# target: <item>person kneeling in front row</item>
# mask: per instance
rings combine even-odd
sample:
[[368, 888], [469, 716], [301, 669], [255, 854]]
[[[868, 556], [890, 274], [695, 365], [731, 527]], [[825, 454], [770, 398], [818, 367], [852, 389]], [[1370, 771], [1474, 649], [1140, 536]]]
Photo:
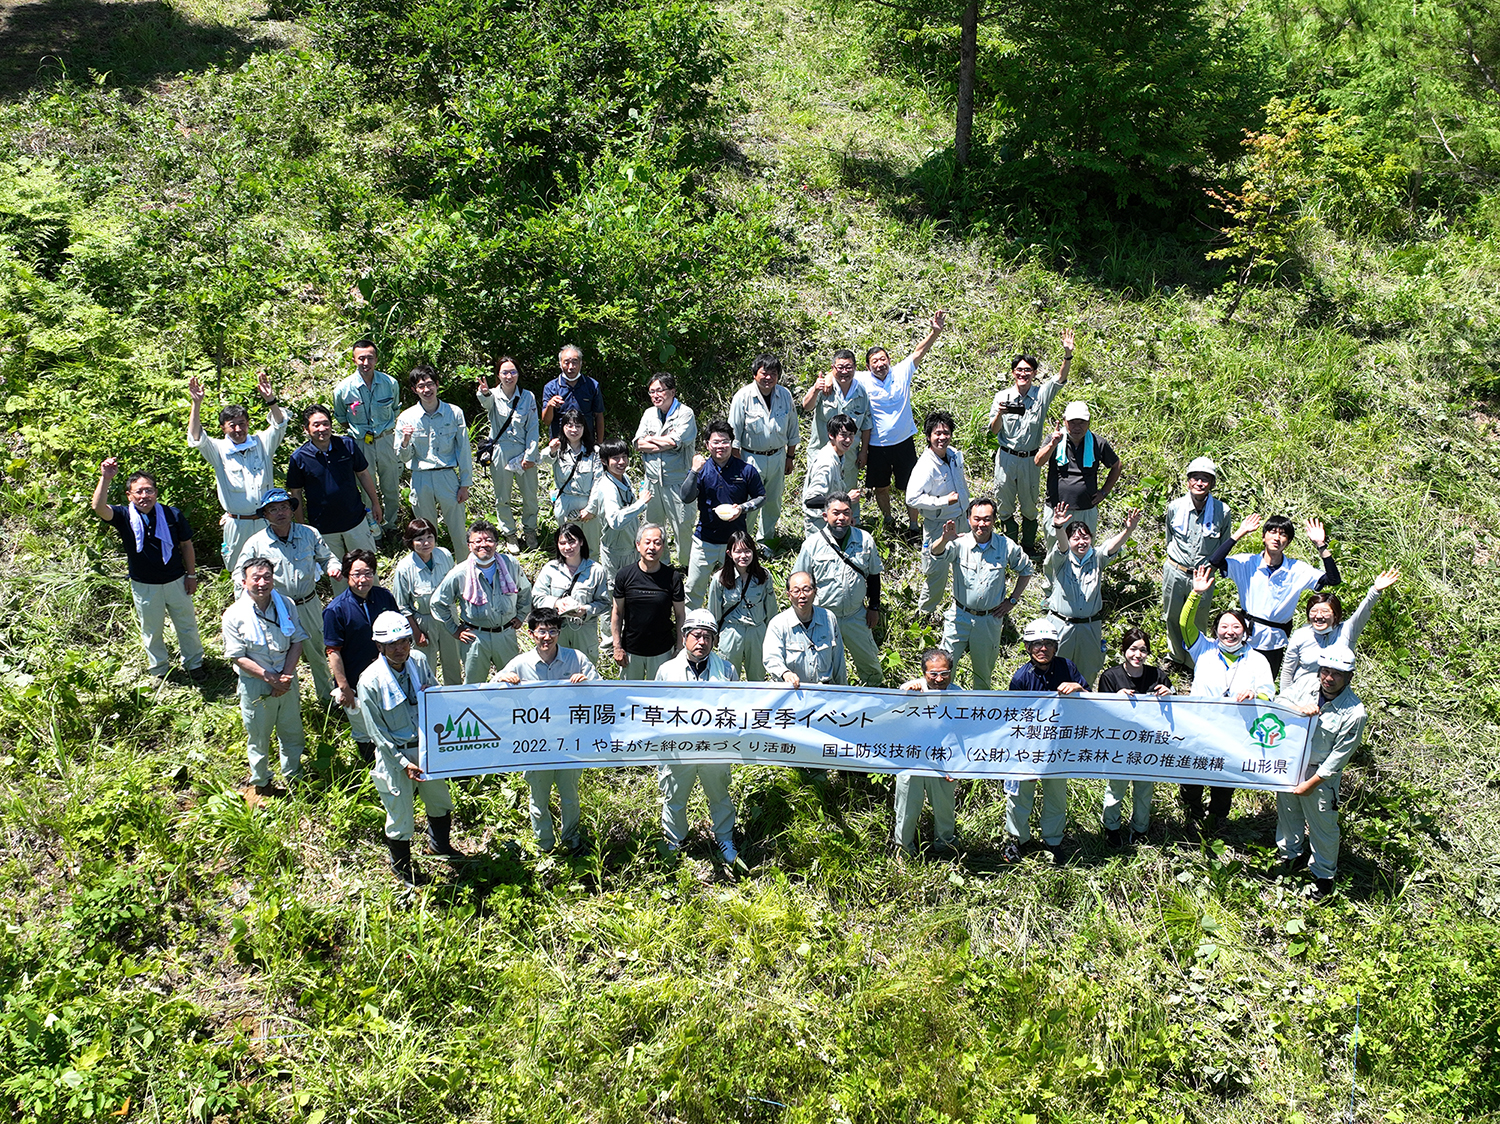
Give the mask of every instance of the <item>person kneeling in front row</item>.
[[407, 886], [415, 885], [418, 877], [411, 858], [411, 843], [415, 830], [415, 797], [420, 794], [427, 816], [427, 842], [433, 853], [450, 857], [462, 857], [450, 842], [452, 801], [447, 780], [425, 779], [418, 763], [418, 696], [437, 682], [424, 655], [412, 650], [413, 631], [407, 617], [396, 611], [384, 611], [373, 621], [372, 638], [379, 654], [360, 674], [355, 695], [376, 749], [371, 776], [386, 812], [384, 835], [393, 872]]

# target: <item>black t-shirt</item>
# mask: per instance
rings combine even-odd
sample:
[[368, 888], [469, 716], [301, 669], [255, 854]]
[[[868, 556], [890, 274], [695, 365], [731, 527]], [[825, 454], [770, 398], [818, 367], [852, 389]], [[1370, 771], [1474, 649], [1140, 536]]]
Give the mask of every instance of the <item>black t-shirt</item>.
[[161, 543], [155, 532], [155, 512], [146, 515], [142, 549], [138, 552], [135, 546], [135, 536], [131, 527], [128, 508], [123, 505], [110, 505], [111, 517], [109, 523], [119, 535], [126, 554], [130, 579], [141, 584], [160, 585], [171, 583], [184, 576], [185, 569], [179, 544], [192, 540], [192, 529], [181, 509], [159, 504], [165, 515], [167, 530], [173, 544], [169, 560], [164, 565], [162, 558]]
[[334, 434], [327, 452], [320, 452], [310, 440], [292, 453], [285, 480], [287, 489], [303, 489], [306, 521], [320, 531], [331, 534], [347, 532], [365, 518], [365, 503], [356, 475], [368, 468], [368, 462], [358, 442], [347, 436]]
[[613, 596], [625, 602], [621, 634], [623, 646], [627, 653], [647, 657], [656, 656], [672, 650], [676, 643], [676, 628], [672, 605], [684, 601], [684, 586], [682, 574], [673, 567], [660, 564], [654, 573], [644, 573], [637, 561], [620, 568], [613, 582]]
[[1157, 666], [1148, 664], [1143, 667], [1143, 676], [1138, 679], [1130, 678], [1125, 664], [1118, 664], [1108, 669], [1101, 674], [1098, 681], [1098, 692], [1107, 693], [1131, 690], [1140, 693], [1151, 693], [1159, 683], [1171, 687], [1170, 679]]
[[1099, 467], [1112, 468], [1118, 463], [1118, 457], [1108, 441], [1093, 433], [1094, 455], [1093, 464], [1083, 466], [1085, 444], [1074, 445], [1065, 436], [1061, 445], [1066, 448], [1066, 463], [1060, 466], [1056, 462], [1056, 449], [1049, 460], [1046, 482], [1046, 504], [1054, 508], [1060, 500], [1068, 504], [1070, 510], [1078, 511], [1090, 509], [1097, 505], [1096, 494], [1098, 489]]

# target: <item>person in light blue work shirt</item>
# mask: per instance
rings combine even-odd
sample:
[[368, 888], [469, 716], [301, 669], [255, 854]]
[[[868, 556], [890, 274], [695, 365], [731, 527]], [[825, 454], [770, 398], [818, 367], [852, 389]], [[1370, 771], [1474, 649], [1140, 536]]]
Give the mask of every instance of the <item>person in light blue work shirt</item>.
[[356, 370], [336, 385], [332, 400], [334, 417], [355, 440], [362, 443], [366, 459], [372, 466], [378, 486], [384, 531], [394, 531], [399, 524], [401, 464], [396, 448], [396, 419], [400, 411], [400, 392], [396, 379], [376, 368], [379, 353], [371, 339], [361, 339], [353, 345], [352, 352]]
[[[994, 534], [996, 503], [987, 496], [971, 501], [968, 511], [969, 534], [958, 536], [956, 520], [948, 520], [930, 551], [934, 564], [951, 567], [954, 599], [944, 616], [941, 646], [955, 662], [967, 651], [971, 654], [971, 668], [975, 689], [991, 690], [994, 669], [999, 655], [1004, 622], [1021, 599], [1031, 579], [1034, 568], [1024, 549], [1006, 536]], [[1007, 579], [1014, 573], [1015, 585], [1007, 595]]]
[[[538, 520], [539, 411], [533, 392], [519, 388], [519, 367], [511, 356], [501, 356], [495, 363], [496, 385], [492, 390], [482, 373], [478, 381], [477, 400], [486, 411], [490, 425], [489, 467], [495, 492], [497, 525], [508, 548], [514, 552], [536, 549]], [[512, 503], [513, 492], [520, 492], [522, 534], [518, 537]]]

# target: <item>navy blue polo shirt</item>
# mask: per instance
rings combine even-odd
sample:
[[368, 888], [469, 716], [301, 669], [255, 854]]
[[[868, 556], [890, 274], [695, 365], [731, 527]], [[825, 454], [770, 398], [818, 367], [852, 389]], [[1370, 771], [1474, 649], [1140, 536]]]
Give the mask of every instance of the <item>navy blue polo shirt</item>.
[[327, 452], [321, 452], [310, 440], [292, 453], [285, 480], [287, 489], [302, 489], [306, 507], [304, 518], [319, 531], [332, 534], [347, 532], [365, 518], [365, 502], [356, 476], [369, 465], [356, 439], [344, 435], [334, 435]]
[[351, 686], [357, 684], [360, 675], [379, 653], [372, 638], [374, 620], [384, 611], [400, 612], [393, 596], [385, 587], [375, 586], [363, 602], [347, 587], [324, 608], [324, 643], [326, 648], [339, 648], [347, 679]]
[[1055, 656], [1045, 669], [1037, 666], [1034, 662], [1029, 660], [1012, 675], [1008, 690], [1044, 693], [1053, 692], [1062, 684], [1070, 682], [1077, 683], [1085, 689], [1089, 686], [1073, 662], [1063, 657]]
[[688, 476], [681, 490], [681, 499], [685, 502], [697, 499], [699, 519], [694, 535], [705, 544], [725, 545], [735, 530], [747, 531], [746, 515], [742, 512], [736, 520], [726, 522], [718, 518], [712, 509], [722, 504], [744, 505], [747, 501], [765, 496], [764, 484], [756, 467], [732, 455], [720, 469], [710, 457], [697, 472]]
[[121, 505], [110, 505], [111, 517], [109, 524], [118, 534], [125, 551], [130, 579], [141, 584], [162, 585], [173, 582], [184, 576], [185, 569], [179, 544], [192, 541], [192, 529], [181, 509], [165, 505], [159, 505], [165, 514], [168, 533], [172, 543], [172, 551], [166, 564], [162, 563], [161, 544], [155, 533], [155, 514], [146, 515], [142, 549], [138, 552], [135, 546], [135, 536], [130, 524], [128, 507]]
[[576, 409], [584, 416], [591, 433], [594, 415], [604, 413], [604, 401], [601, 389], [597, 381], [586, 375], [580, 375], [579, 380], [570, 386], [560, 375], [544, 385], [541, 401], [542, 406], [555, 395], [561, 395], [564, 401], [554, 412], [549, 427], [550, 437], [561, 437], [560, 413], [568, 409]]

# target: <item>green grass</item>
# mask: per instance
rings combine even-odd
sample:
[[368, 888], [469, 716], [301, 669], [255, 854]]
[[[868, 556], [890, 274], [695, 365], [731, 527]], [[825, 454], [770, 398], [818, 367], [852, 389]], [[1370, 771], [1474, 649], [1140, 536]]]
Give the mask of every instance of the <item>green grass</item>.
[[[770, 2], [724, 0], [721, 10], [738, 62], [720, 91], [737, 109], [707, 193], [772, 221], [782, 252], [769, 271], [742, 279], [743, 309], [802, 388], [837, 346], [911, 346], [933, 307], [948, 306], [952, 325], [921, 370], [917, 406], [952, 409], [978, 486], [988, 477], [983, 411], [1016, 350], [1056, 365], [1063, 326], [1079, 331], [1072, 396], [1084, 397], [1127, 463], [1121, 499], [1158, 513], [1199, 451], [1216, 456], [1234, 509], [1324, 515], [1354, 596], [1388, 564], [1405, 574], [1364, 635], [1357, 686], [1372, 711], [1369, 742], [1345, 776], [1341, 896], [1321, 907], [1271, 876], [1272, 801], [1243, 793], [1225, 846], [1186, 844], [1168, 786], [1158, 791], [1156, 843], [1114, 855], [1099, 840], [1099, 784], [1070, 785], [1071, 864], [1000, 867], [1004, 798], [995, 785], [970, 785], [960, 797], [963, 864], [889, 857], [891, 783], [849, 777], [823, 792], [774, 767], [739, 769], [734, 785], [753, 878], [728, 884], [713, 873], [704, 805], [682, 862], [657, 859], [658, 792], [647, 770], [587, 773], [582, 796], [592, 852], [565, 860], [532, 852], [519, 776], [455, 784], [455, 840], [476, 858], [457, 871], [423, 857], [432, 883], [408, 899], [385, 870], [379, 803], [340, 726], [304, 708], [317, 779], [285, 800], [248, 808], [234, 790], [245, 760], [231, 673], [219, 666], [207, 690], [143, 682], [121, 559], [85, 509], [99, 450], [119, 446], [164, 474], [202, 523], [213, 502], [202, 468], [181, 442], [184, 370], [204, 367], [209, 336], [167, 316], [161, 277], [240, 310], [223, 345], [226, 394], [274, 359], [292, 402], [323, 394], [363, 313], [354, 285], [375, 256], [399, 257], [413, 211], [387, 173], [408, 123], [358, 95], [345, 69], [315, 51], [259, 51], [250, 63], [136, 86], [38, 85], [0, 105], [0, 161], [67, 155], [38, 165], [0, 268], [0, 356], [8, 437], [0, 586], [0, 913], [0, 1102], [18, 1120], [125, 1120], [1288, 1121], [1357, 1120], [1477, 1120], [1496, 1113], [1497, 876], [1496, 470], [1493, 357], [1499, 270], [1492, 238], [1441, 226], [1413, 245], [1358, 244], [1316, 230], [1300, 285], [1253, 291], [1226, 327], [1212, 276], [1181, 246], [1122, 235], [1103, 250], [1016, 244], [1001, 229], [958, 231], [930, 217], [915, 175], [952, 127], [939, 95], [871, 56], [858, 21]], [[1150, 518], [1110, 581], [1111, 639], [1130, 621], [1155, 625], [1161, 534]], [[184, 253], [243, 221], [276, 277], [262, 290], [225, 292]], [[915, 557], [893, 550], [887, 654], [903, 675], [934, 634], [914, 618]], [[726, 404], [748, 356], [693, 383], [700, 418]], [[240, 10], [197, 14], [206, 37], [256, 38]], [[210, 650], [229, 589], [223, 577], [198, 594]], [[75, 232], [68, 254], [48, 256], [56, 207]]]

